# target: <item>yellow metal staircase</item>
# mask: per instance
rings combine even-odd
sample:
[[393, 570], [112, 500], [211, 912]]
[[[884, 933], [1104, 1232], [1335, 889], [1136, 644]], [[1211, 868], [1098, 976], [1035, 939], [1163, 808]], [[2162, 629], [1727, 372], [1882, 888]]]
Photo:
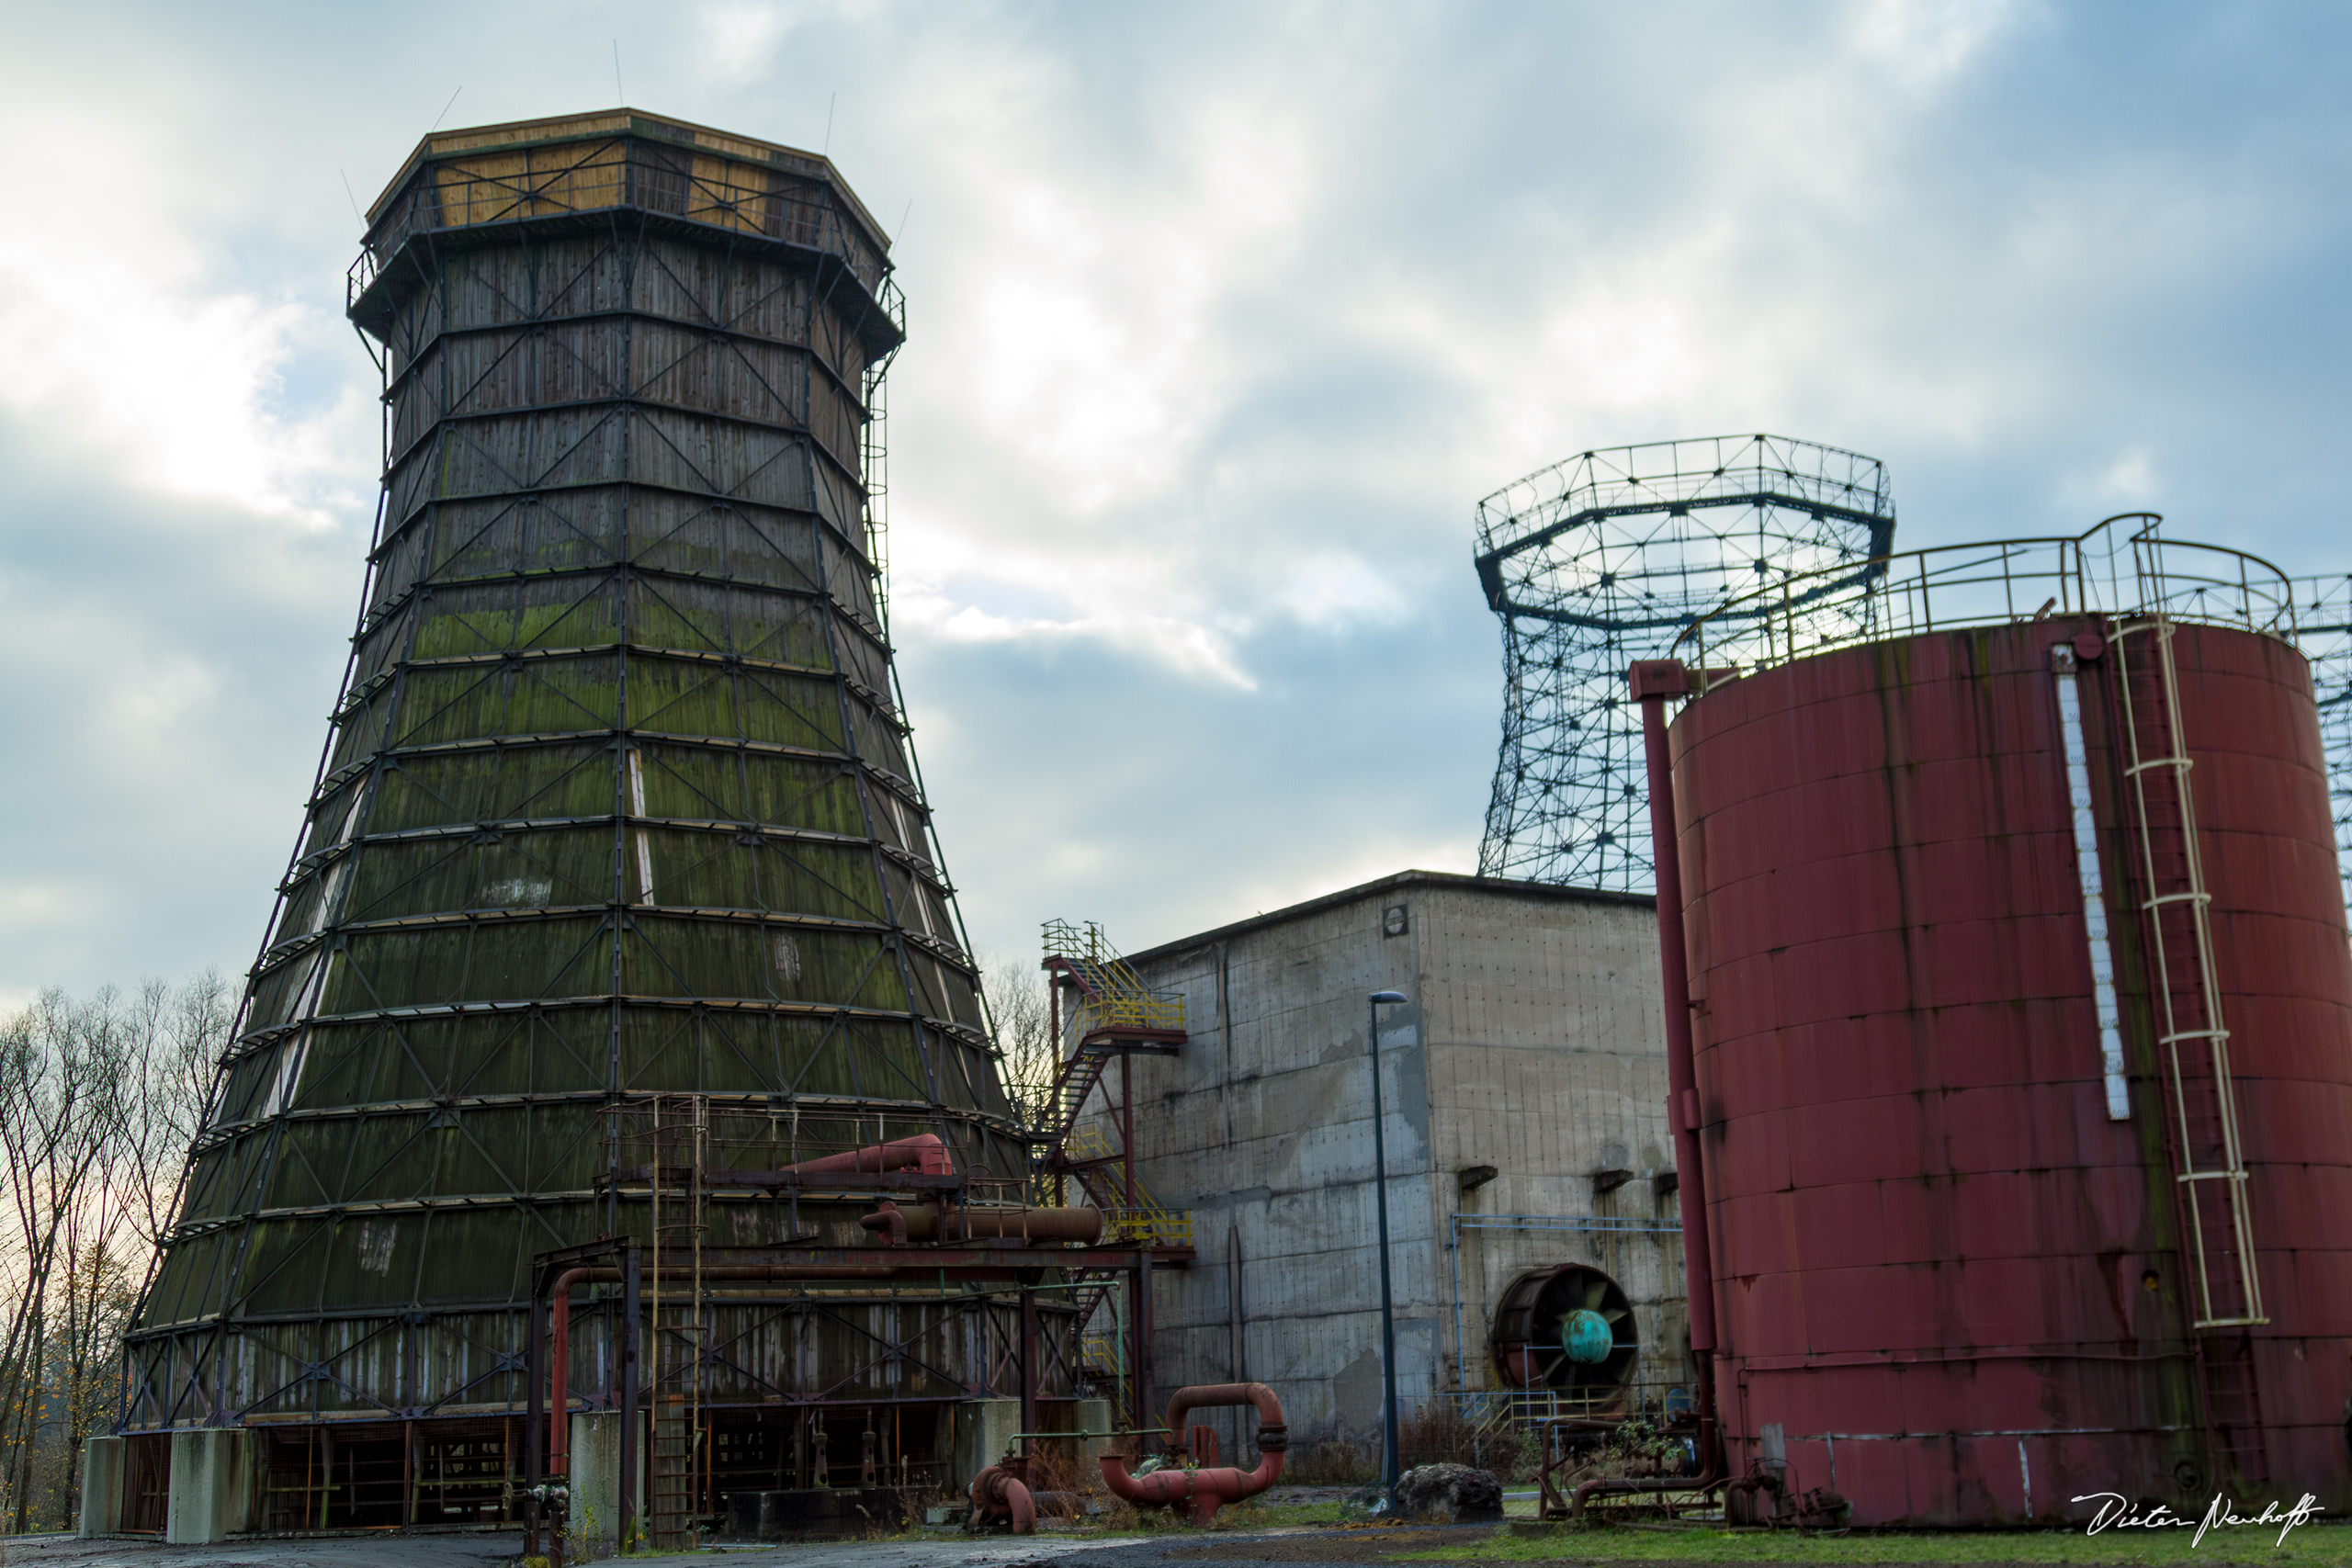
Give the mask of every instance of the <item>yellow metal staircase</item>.
[[[1091, 1202], [1103, 1212], [1107, 1239], [1188, 1258], [1193, 1245], [1192, 1213], [1166, 1206], [1131, 1169], [1103, 1077], [1112, 1058], [1137, 1054], [1174, 1055], [1186, 1040], [1183, 999], [1178, 994], [1152, 991], [1110, 944], [1098, 923], [1053, 920], [1044, 924], [1044, 964], [1058, 990], [1073, 998], [1061, 1036], [1068, 1048], [1048, 1100], [1039, 1174], [1056, 1184], [1074, 1176]], [[1118, 1300], [1117, 1276], [1104, 1276], [1075, 1298], [1087, 1371], [1124, 1390], [1126, 1378], [1126, 1341], [1115, 1308], [1103, 1329], [1090, 1327], [1106, 1300]], [[1104, 1089], [1102, 1115], [1082, 1121], [1098, 1088]]]
[[1081, 998], [1071, 1019], [1072, 1032], [1081, 1045], [1098, 1037], [1117, 1037], [1130, 1042], [1145, 1036], [1167, 1036], [1170, 1044], [1180, 1044], [1184, 1037], [1184, 1006], [1181, 995], [1151, 991], [1108, 942], [1098, 922], [1089, 921], [1080, 926], [1057, 919], [1044, 923], [1045, 968], [1067, 975]]

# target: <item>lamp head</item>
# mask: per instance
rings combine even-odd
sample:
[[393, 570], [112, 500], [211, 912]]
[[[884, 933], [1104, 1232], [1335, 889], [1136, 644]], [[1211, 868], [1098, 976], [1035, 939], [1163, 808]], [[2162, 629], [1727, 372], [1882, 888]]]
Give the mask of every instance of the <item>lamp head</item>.
[[1369, 1000], [1374, 1005], [1386, 1004], [1399, 1004], [1408, 1002], [1409, 998], [1403, 993], [1393, 990], [1384, 990], [1371, 994]]

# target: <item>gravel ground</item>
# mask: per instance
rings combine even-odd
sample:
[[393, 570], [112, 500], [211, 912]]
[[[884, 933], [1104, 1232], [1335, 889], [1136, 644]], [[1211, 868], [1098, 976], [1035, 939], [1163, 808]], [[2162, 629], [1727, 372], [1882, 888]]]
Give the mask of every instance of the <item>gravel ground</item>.
[[520, 1532], [492, 1535], [390, 1536], [364, 1535], [234, 1542], [211, 1546], [169, 1546], [145, 1540], [83, 1540], [68, 1535], [12, 1537], [0, 1540], [0, 1568], [110, 1568], [117, 1563], [146, 1568], [493, 1568], [514, 1562], [520, 1554]]
[[[1452, 1531], [1389, 1529], [1375, 1530], [1290, 1529], [1267, 1536], [1204, 1540], [1198, 1536], [1111, 1538], [1046, 1533], [1022, 1540], [1006, 1536], [974, 1538], [945, 1530], [885, 1540], [788, 1544], [722, 1544], [695, 1555], [735, 1568], [1027, 1568], [1061, 1562], [1069, 1568], [1175, 1568], [1189, 1563], [1379, 1562], [1389, 1553], [1461, 1539]], [[519, 1534], [483, 1536], [353, 1536], [241, 1541], [214, 1546], [168, 1546], [147, 1540], [84, 1540], [69, 1536], [10, 1538], [0, 1543], [0, 1568], [509, 1568], [520, 1552]]]

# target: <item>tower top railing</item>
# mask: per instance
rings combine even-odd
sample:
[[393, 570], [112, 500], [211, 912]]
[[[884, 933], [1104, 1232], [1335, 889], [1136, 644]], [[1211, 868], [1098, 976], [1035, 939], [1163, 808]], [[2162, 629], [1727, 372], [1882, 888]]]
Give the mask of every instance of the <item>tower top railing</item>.
[[527, 220], [607, 214], [628, 209], [749, 238], [768, 239], [836, 256], [903, 332], [902, 312], [889, 282], [888, 239], [826, 158], [630, 109], [438, 134], [420, 144], [368, 214], [368, 231], [347, 280], [347, 307], [356, 306], [394, 255], [414, 234], [469, 230]]
[[1895, 510], [1886, 466], [1862, 454], [1781, 435], [1747, 433], [1588, 450], [1500, 488], [1477, 503], [1475, 565], [1487, 603], [1500, 619], [1504, 671], [1501, 735], [1477, 864], [1481, 874], [1639, 892], [1650, 886], [1640, 724], [1623, 703], [1625, 668], [1633, 660], [1660, 658], [1694, 619], [1757, 588], [1801, 573], [1814, 599], [1840, 598], [1877, 575], [1894, 543]]
[[2013, 538], [1931, 547], [1877, 558], [1878, 570], [1859, 581], [1850, 562], [1812, 572], [1798, 572], [1724, 602], [1698, 618], [1676, 639], [1669, 656], [1706, 669], [1751, 673], [1841, 648], [1928, 633], [2080, 614], [2158, 614], [2176, 620], [2235, 626], [2292, 641], [2297, 634], [2294, 585], [2283, 571], [2260, 557], [2222, 546], [2162, 538], [2160, 514], [2138, 512], [2108, 518], [2081, 536]]
[[1595, 510], [1634, 512], [1743, 502], [1754, 491], [1773, 491], [1797, 506], [1824, 506], [1868, 518], [1891, 517], [1894, 510], [1883, 464], [1862, 454], [1781, 436], [1760, 434], [1686, 439], [1589, 451], [1535, 471], [1480, 499], [1476, 523], [1482, 550], [1516, 550]]

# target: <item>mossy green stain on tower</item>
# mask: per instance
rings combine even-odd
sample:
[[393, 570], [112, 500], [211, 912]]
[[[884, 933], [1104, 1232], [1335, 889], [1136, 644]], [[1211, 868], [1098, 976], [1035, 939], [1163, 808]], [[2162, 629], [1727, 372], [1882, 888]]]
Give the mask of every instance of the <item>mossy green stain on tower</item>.
[[425, 1353], [320, 1377], [321, 1356], [401, 1323], [510, 1320], [531, 1254], [643, 1224], [600, 1182], [605, 1108], [628, 1096], [692, 1092], [775, 1133], [777, 1164], [822, 1137], [938, 1131], [966, 1167], [1012, 1176], [1024, 1168], [905, 739], [865, 528], [863, 396], [900, 339], [878, 231], [821, 159], [722, 138], [726, 156], [676, 152], [717, 133], [628, 116], [431, 137], [376, 209], [351, 312], [384, 355], [388, 412], [384, 494], [350, 669], [318, 784], [214, 1108], [190, 1168], [182, 1220], [141, 1314], [136, 1426], [311, 1411], [421, 1408], [458, 1389], [473, 1407], [513, 1395], [511, 1368], [471, 1384]]

